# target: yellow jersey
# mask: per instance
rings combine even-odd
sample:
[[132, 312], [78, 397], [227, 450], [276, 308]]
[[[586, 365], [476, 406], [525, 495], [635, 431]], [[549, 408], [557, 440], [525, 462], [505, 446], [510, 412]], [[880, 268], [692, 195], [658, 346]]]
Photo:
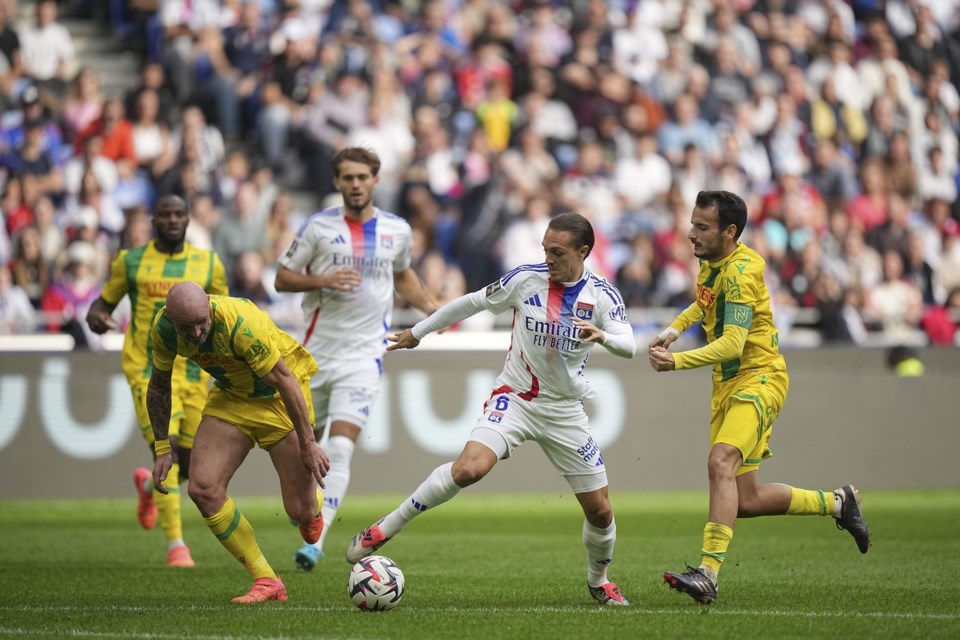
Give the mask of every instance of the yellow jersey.
[[[110, 276], [101, 293], [103, 300], [114, 307], [126, 295], [130, 295], [131, 321], [125, 336], [121, 360], [124, 373], [131, 382], [138, 379], [149, 379], [152, 363], [150, 352], [152, 346], [148, 338], [151, 323], [158, 310], [164, 306], [167, 293], [174, 284], [186, 281], [195, 282], [208, 293], [226, 295], [228, 291], [225, 269], [216, 252], [197, 248], [185, 242], [183, 252], [168, 254], [158, 251], [153, 240], [141, 247], [120, 251], [111, 264]], [[202, 380], [198, 366], [186, 366], [185, 362], [178, 366], [175, 378], [197, 381]]]
[[302, 383], [310, 380], [317, 370], [317, 365], [312, 355], [294, 339], [275, 325], [267, 313], [247, 299], [213, 295], [210, 297], [210, 312], [212, 324], [206, 341], [199, 345], [185, 340], [178, 334], [164, 307], [156, 314], [150, 334], [153, 366], [162, 371], [172, 371], [177, 355], [188, 358], [213, 377], [217, 386], [226, 393], [244, 399], [266, 399], [279, 397], [279, 392], [262, 380], [282, 357], [294, 376]]
[[697, 282], [697, 300], [670, 325], [680, 333], [699, 320], [705, 331], [708, 343], [715, 343], [730, 327], [739, 327], [746, 332], [746, 339], [740, 356], [720, 361], [710, 360], [708, 348], [673, 354], [677, 370], [713, 364], [713, 380], [718, 381], [729, 380], [741, 372], [751, 370], [786, 371], [785, 361], [779, 350], [779, 335], [773, 320], [769, 293], [764, 280], [765, 261], [757, 252], [740, 242], [728, 257], [716, 264], [701, 261]]

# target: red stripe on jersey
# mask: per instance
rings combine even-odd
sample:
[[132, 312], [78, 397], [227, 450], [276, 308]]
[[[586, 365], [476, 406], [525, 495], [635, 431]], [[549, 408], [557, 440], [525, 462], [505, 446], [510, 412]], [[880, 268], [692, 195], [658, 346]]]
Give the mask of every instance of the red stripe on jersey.
[[344, 218], [351, 236], [351, 243], [353, 256], [357, 257], [361, 257], [365, 255], [365, 240], [364, 236], [363, 223], [346, 216]]
[[308, 343], [310, 338], [315, 328], [316, 323], [320, 312], [320, 308], [319, 306], [315, 311], [312, 319], [305, 334], [303, 343], [305, 347]]
[[546, 320], [547, 324], [559, 323], [561, 315], [563, 296], [565, 290], [565, 286], [559, 283], [555, 283], [551, 280], [549, 284], [548, 298], [546, 312]]
[[521, 359], [524, 363], [526, 369], [531, 376], [531, 386], [528, 391], [518, 394], [519, 398], [526, 401], [530, 401], [538, 396], [540, 387], [538, 377], [533, 374], [529, 365], [523, 357], [522, 351], [520, 354]]

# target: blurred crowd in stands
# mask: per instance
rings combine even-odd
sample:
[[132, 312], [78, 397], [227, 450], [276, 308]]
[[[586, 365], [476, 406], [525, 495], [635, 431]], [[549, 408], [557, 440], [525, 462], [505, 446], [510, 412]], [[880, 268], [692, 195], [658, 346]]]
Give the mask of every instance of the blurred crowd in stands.
[[[870, 334], [921, 336], [932, 344], [954, 344], [960, 312], [960, 208], [957, 197], [960, 108], [960, 0], [125, 0], [28, 3], [22, 27], [15, 24], [16, 1], [0, 0], [0, 209], [0, 333], [60, 330], [98, 295], [112, 255], [149, 240], [151, 206], [160, 194], [179, 193], [193, 208], [188, 241], [217, 250], [228, 270], [233, 292], [265, 306], [286, 329], [300, 323], [296, 298], [272, 290], [272, 269], [308, 211], [298, 211], [290, 194], [308, 190], [321, 207], [337, 204], [328, 160], [348, 144], [370, 146], [383, 160], [375, 203], [408, 219], [415, 232], [414, 262], [426, 284], [445, 300], [487, 284], [516, 264], [542, 261], [540, 241], [550, 215], [571, 209], [590, 217], [599, 235], [589, 266], [618, 285], [631, 309], [676, 308], [692, 301], [697, 267], [687, 235], [694, 198], [700, 189], [728, 189], [744, 196], [752, 216], [744, 240], [765, 256], [779, 324], [806, 313], [824, 341], [866, 343]], [[108, 9], [100, 18], [119, 49], [137, 51], [142, 76], [127, 95], [103, 95], [99, 73], [76, 56], [69, 31], [58, 21], [58, 9], [91, 10], [91, 4]]]

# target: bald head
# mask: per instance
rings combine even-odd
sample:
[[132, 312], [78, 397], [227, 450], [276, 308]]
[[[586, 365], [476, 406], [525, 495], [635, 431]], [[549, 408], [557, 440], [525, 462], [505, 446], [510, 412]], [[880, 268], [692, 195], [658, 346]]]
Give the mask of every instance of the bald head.
[[178, 334], [188, 341], [200, 344], [206, 340], [211, 324], [209, 307], [210, 301], [205, 291], [198, 284], [191, 282], [182, 282], [172, 286], [167, 295], [166, 302], [167, 315], [175, 327]]

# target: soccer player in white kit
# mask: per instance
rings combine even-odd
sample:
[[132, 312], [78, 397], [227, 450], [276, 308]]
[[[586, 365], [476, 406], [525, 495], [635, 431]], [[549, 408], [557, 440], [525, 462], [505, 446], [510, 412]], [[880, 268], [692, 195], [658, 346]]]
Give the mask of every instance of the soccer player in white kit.
[[298, 567], [310, 571], [323, 554], [323, 544], [346, 493], [350, 477], [350, 463], [356, 441], [367, 420], [379, 390], [383, 355], [394, 302], [394, 289], [414, 307], [429, 315], [439, 306], [411, 267], [411, 229], [404, 219], [373, 206], [371, 197], [377, 184], [380, 160], [372, 150], [351, 146], [336, 153], [332, 160], [333, 182], [345, 204], [314, 213], [303, 224], [280, 262], [275, 282], [277, 291], [303, 292], [304, 327], [298, 339], [315, 357], [319, 369], [310, 384], [316, 415], [316, 436], [318, 442], [330, 420], [330, 434], [326, 448], [330, 461], [322, 510], [324, 522], [321, 538], [313, 545], [306, 544], [294, 554]]
[[628, 605], [616, 584], [607, 578], [616, 538], [614, 515], [608, 498], [607, 477], [601, 452], [592, 434], [582, 400], [593, 392], [583, 373], [590, 349], [598, 343], [617, 356], [632, 358], [637, 347], [620, 292], [604, 279], [590, 272], [583, 263], [595, 244], [591, 223], [577, 213], [562, 213], [551, 220], [543, 239], [545, 263], [518, 267], [483, 289], [455, 299], [415, 326], [389, 338], [389, 350], [415, 348], [423, 337], [486, 309], [496, 313], [512, 308], [514, 313], [511, 342], [505, 364], [482, 414], [457, 460], [436, 468], [408, 499], [381, 520], [360, 532], [349, 545], [345, 556], [351, 564], [370, 555], [403, 529], [414, 517], [453, 498], [460, 490], [480, 480], [502, 459], [527, 440], [534, 440], [571, 487], [585, 514], [582, 537], [588, 559], [587, 574], [589, 594], [601, 605]]

